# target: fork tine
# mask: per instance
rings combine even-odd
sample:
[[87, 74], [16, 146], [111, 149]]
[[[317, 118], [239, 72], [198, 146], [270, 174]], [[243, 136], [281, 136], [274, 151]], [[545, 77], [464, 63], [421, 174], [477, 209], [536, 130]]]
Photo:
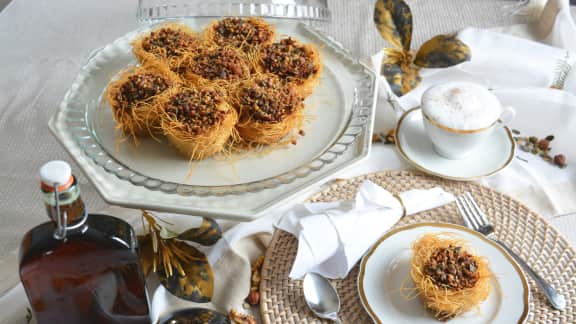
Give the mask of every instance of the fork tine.
[[478, 214], [473, 208], [471, 203], [470, 202], [468, 197], [467, 197], [466, 194], [462, 195], [462, 201], [464, 205], [469, 212], [471, 217], [476, 224], [480, 227], [484, 226], [485, 225], [484, 223]]
[[457, 207], [465, 222], [467, 227], [477, 230], [479, 228], [475, 223], [472, 218], [469, 211], [462, 201], [464, 197], [460, 196], [456, 198], [456, 201]]
[[460, 214], [462, 217], [465, 223], [468, 228], [474, 228], [473, 224], [471, 223], [463, 206], [461, 202], [460, 201], [460, 197], [457, 197], [456, 202], [456, 204]]
[[489, 221], [487, 217], [480, 208], [473, 197], [470, 193], [471, 192], [466, 192], [465, 195], [468, 199], [467, 199], [470, 203], [484, 225], [489, 225]]

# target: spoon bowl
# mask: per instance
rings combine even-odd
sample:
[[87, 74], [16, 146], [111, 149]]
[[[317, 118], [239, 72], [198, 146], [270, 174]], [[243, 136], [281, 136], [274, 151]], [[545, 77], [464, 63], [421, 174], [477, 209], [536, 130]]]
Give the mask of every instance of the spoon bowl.
[[336, 290], [326, 278], [316, 273], [308, 273], [304, 276], [303, 285], [303, 290], [305, 299], [308, 306], [315, 315], [321, 318], [329, 319], [337, 323], [341, 323], [338, 317], [338, 313], [340, 308], [340, 299]]

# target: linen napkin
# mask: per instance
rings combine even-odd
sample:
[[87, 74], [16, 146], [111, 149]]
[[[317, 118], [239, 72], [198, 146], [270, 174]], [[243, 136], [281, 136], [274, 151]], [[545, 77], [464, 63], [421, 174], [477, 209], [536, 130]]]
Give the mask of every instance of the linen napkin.
[[307, 203], [297, 205], [288, 211], [280, 220], [276, 226], [280, 229], [289, 232], [298, 237], [298, 251], [289, 277], [295, 279], [300, 278], [309, 272], [315, 272], [329, 278], [344, 278], [368, 249], [372, 245], [405, 214], [410, 215], [421, 211], [438, 207], [454, 200], [453, 195], [439, 188], [435, 188], [427, 190], [412, 190], [401, 193], [396, 197], [381, 187], [369, 181], [365, 181], [360, 187], [354, 200], [328, 203]]
[[[576, 44], [576, 27], [570, 13], [570, 8], [568, 0], [549, 0], [540, 19], [533, 27], [538, 30], [541, 37], [537, 43], [534, 38], [527, 39], [492, 31], [473, 28], [466, 28], [458, 33], [458, 37], [471, 49], [472, 57], [470, 61], [452, 67], [438, 69], [424, 68], [420, 70], [422, 81], [418, 87], [398, 98], [389, 98], [393, 95], [384, 77], [379, 81], [380, 93], [380, 102], [393, 99], [405, 110], [419, 105], [422, 93], [434, 84], [457, 80], [477, 82], [491, 89], [532, 87], [557, 88], [576, 94]], [[381, 51], [371, 58], [372, 64], [376, 71], [380, 71], [380, 66], [384, 53]], [[508, 29], [513, 32], [514, 28]]]

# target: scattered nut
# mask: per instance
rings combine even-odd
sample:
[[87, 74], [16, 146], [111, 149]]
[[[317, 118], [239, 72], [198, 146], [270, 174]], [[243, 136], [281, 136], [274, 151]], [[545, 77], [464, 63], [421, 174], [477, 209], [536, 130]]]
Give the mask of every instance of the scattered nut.
[[261, 256], [253, 263], [251, 270], [251, 286], [249, 294], [245, 299], [245, 300], [249, 305], [254, 306], [258, 305], [260, 300], [259, 288], [261, 279], [261, 270], [263, 263], [265, 257]]
[[241, 324], [257, 324], [255, 319], [254, 316], [247, 314], [241, 313], [235, 310], [236, 309], [231, 309], [229, 315], [229, 316], [232, 321], [232, 323]]
[[255, 290], [251, 290], [247, 298], [246, 297], [246, 301], [249, 305], [254, 306], [258, 305], [260, 300], [260, 296], [259, 292]]
[[548, 150], [549, 148], [550, 141], [547, 140], [547, 139], [543, 139], [538, 142], [538, 148], [542, 150]]
[[566, 167], [567, 165], [567, 160], [565, 156], [566, 155], [560, 154], [554, 156], [553, 160], [556, 165], [562, 168]]

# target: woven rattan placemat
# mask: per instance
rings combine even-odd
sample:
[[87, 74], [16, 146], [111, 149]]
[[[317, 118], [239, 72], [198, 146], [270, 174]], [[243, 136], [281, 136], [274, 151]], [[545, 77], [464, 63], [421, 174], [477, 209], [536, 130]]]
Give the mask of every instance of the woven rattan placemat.
[[[430, 188], [439, 186], [456, 195], [469, 191], [479, 203], [495, 226], [498, 237], [522, 257], [538, 272], [555, 287], [566, 296], [568, 305], [565, 311], [561, 312], [552, 309], [532, 279], [528, 277], [531, 293], [529, 323], [576, 323], [576, 251], [549, 223], [519, 202], [492, 189], [468, 182], [454, 182], [406, 171], [392, 171], [367, 175], [347, 180], [340, 180], [328, 189], [313, 196], [310, 201], [321, 201], [348, 200], [353, 198], [360, 183], [365, 180], [370, 180], [394, 193], [417, 188]], [[297, 251], [297, 239], [284, 231], [276, 231], [267, 251], [262, 270], [261, 287], [261, 312], [264, 323], [304, 323], [321, 322], [308, 309], [305, 303], [301, 286], [301, 281], [291, 280], [288, 276]], [[341, 310], [339, 315], [344, 323], [370, 323], [371, 320], [363, 308], [357, 293], [357, 282], [358, 266], [356, 266], [344, 280], [333, 280], [341, 298]], [[420, 222], [445, 222], [464, 225], [454, 203], [439, 208], [403, 218], [395, 227]]]

